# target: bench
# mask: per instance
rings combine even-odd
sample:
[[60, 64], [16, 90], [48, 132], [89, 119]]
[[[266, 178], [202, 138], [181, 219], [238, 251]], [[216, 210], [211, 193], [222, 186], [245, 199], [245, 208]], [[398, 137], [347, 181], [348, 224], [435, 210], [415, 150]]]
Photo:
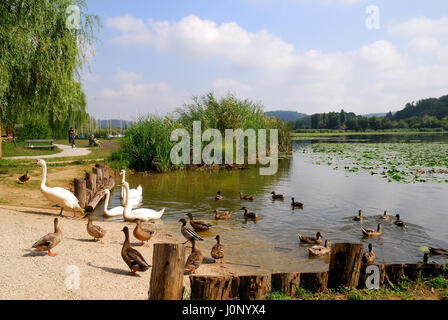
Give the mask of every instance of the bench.
[[[25, 146], [25, 148], [30, 149], [39, 149], [50, 148], [52, 151], [55, 147], [55, 145], [53, 145], [54, 140], [27, 140], [24, 142], [28, 143], [28, 146]], [[36, 143], [48, 143], [48, 145], [33, 145]]]

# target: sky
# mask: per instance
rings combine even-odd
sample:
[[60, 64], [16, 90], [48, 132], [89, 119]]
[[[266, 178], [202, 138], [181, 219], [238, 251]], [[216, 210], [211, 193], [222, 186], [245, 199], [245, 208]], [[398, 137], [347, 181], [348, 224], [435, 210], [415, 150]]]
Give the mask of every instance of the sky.
[[401, 110], [407, 102], [448, 94], [448, 1], [444, 0], [243, 0], [191, 0], [187, 1], [131, 0], [87, 0], [88, 13], [98, 15], [103, 25], [97, 36], [100, 40], [94, 46], [95, 53], [82, 73], [82, 85], [87, 96], [88, 112], [95, 117], [102, 119], [116, 118], [128, 120], [147, 114], [165, 115], [192, 101], [192, 97], [212, 91], [219, 97], [230, 92], [240, 98], [247, 98], [263, 105], [265, 110], [290, 110], [308, 114], [343, 110], [363, 114]]

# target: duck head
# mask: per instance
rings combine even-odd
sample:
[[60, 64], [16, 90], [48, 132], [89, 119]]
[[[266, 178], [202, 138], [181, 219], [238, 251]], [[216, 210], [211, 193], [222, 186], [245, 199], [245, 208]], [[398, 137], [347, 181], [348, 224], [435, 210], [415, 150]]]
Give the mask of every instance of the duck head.
[[186, 224], [186, 220], [182, 218], [183, 219], [181, 219], [177, 222], [181, 222], [184, 227]]
[[322, 236], [320, 232], [317, 232], [316, 237], [318, 239], [322, 238]]

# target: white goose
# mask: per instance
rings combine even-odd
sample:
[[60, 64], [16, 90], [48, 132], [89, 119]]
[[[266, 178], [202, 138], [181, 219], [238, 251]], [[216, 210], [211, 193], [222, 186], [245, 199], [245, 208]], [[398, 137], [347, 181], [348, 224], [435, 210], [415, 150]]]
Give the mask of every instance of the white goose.
[[46, 162], [41, 159], [35, 161], [34, 164], [39, 164], [42, 168], [42, 177], [40, 189], [43, 195], [50, 201], [56, 204], [61, 207], [60, 216], [62, 216], [63, 210], [71, 210], [76, 216], [76, 212], [80, 212], [84, 214], [84, 210], [79, 206], [78, 200], [74, 194], [68, 190], [60, 187], [47, 187], [46, 184], [47, 169]]
[[129, 188], [129, 184], [125, 181], [123, 184], [126, 190], [125, 195], [125, 205], [123, 215], [125, 221], [132, 222], [136, 219], [138, 219], [145, 222], [145, 221], [159, 219], [161, 218], [165, 211], [165, 208], [157, 212], [157, 211], [150, 209], [145, 208], [141, 208], [133, 210], [129, 204], [128, 199], [129, 191], [128, 193]]
[[121, 216], [123, 215], [124, 207], [122, 206], [115, 207], [111, 209], [108, 209], [110, 197], [110, 191], [107, 189], [105, 189], [104, 192], [106, 196], [105, 202], [104, 205], [103, 216], [108, 217], [114, 217]]
[[[140, 184], [136, 189], [130, 189], [129, 192], [129, 196], [128, 201], [132, 209], [133, 208], [139, 207], [142, 201], [142, 188]], [[124, 185], [122, 185], [120, 196], [120, 199], [123, 206], [127, 205], [126, 204], [125, 199], [126, 198]], [[126, 182], [125, 179], [126, 170], [121, 170], [119, 175], [122, 175], [122, 183]]]

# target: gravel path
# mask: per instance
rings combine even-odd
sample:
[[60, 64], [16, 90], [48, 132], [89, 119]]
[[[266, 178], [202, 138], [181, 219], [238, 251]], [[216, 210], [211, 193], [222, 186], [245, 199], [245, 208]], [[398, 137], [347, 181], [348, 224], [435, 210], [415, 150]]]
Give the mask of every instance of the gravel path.
[[[69, 299], [117, 299], [122, 300], [147, 299], [151, 270], [134, 276], [129, 275], [129, 270], [121, 257], [121, 249], [124, 238], [122, 230], [124, 225], [128, 225], [131, 232], [131, 244], [142, 253], [148, 263], [152, 264], [153, 243], [162, 242], [184, 242], [180, 234], [171, 234], [165, 229], [162, 220], [156, 223], [156, 234], [150, 242], [150, 247], [139, 247], [140, 242], [133, 237], [134, 224], [125, 223], [97, 221], [93, 223], [108, 230], [103, 245], [92, 241], [86, 230], [86, 221], [67, 218], [61, 218], [59, 223], [64, 238], [62, 242], [52, 250], [58, 256], [50, 257], [45, 253], [36, 253], [30, 250], [31, 246], [42, 236], [53, 231], [53, 220], [59, 210], [49, 210], [18, 207], [0, 206], [0, 233], [2, 237], [0, 248], [0, 299], [50, 299], [54, 300]], [[197, 270], [197, 274], [226, 275], [233, 274], [234, 268], [216, 263], [205, 263]], [[201, 248], [205, 257], [209, 257], [210, 249], [204, 243]], [[77, 273], [79, 276], [79, 288], [76, 288]]]
[[72, 157], [85, 156], [91, 153], [91, 152], [92, 151], [87, 148], [73, 148], [70, 146], [58, 144], [55, 144], [56, 147], [62, 150], [60, 153], [48, 155], [32, 156], [5, 157], [4, 159], [10, 160], [31, 159], [38, 159], [53, 158], [68, 157]]

